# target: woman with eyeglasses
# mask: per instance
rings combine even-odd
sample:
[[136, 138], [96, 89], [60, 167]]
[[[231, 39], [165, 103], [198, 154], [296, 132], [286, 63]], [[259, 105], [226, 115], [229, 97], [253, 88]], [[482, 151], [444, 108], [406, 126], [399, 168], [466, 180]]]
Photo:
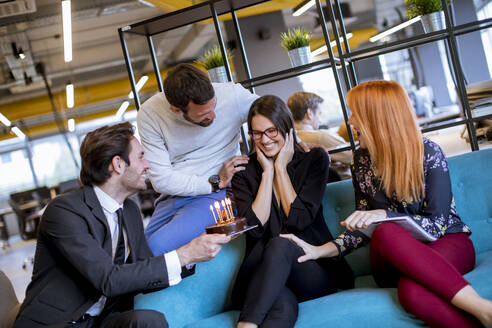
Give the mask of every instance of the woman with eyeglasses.
[[282, 233], [292, 233], [315, 245], [321, 245], [333, 239], [326, 225], [323, 217], [321, 204], [327, 180], [329, 161], [327, 154], [320, 148], [315, 148], [308, 152], [304, 152], [297, 143], [291, 114], [282, 100], [275, 96], [268, 95], [257, 99], [251, 106], [247, 120], [250, 134], [253, 141], [253, 151], [244, 171], [236, 173], [232, 181], [232, 187], [239, 216], [246, 217], [248, 225], [258, 225], [258, 227], [246, 233], [246, 253], [237, 277], [233, 293], [233, 303], [241, 310], [238, 327], [293, 327], [296, 321], [298, 310], [298, 302], [320, 297], [334, 292], [341, 288], [353, 288], [353, 274], [345, 261], [336, 259], [325, 259], [303, 263], [298, 263], [297, 259], [304, 254], [301, 248], [286, 239], [278, 237]]
[[367, 243], [369, 239], [358, 229], [365, 228], [376, 220], [401, 216], [407, 216], [438, 240], [426, 243], [414, 239], [410, 233], [396, 223], [388, 222], [380, 224], [373, 232], [370, 242], [371, 269], [376, 283], [381, 287], [398, 287], [398, 297], [403, 307], [431, 327], [492, 327], [492, 302], [479, 296], [462, 275], [472, 270], [475, 262], [475, 251], [469, 236], [471, 231], [461, 220], [457, 213], [452, 193], [448, 166], [445, 155], [438, 145], [422, 136], [415, 119], [413, 108], [405, 91], [397, 82], [380, 80], [362, 83], [347, 92], [347, 103], [352, 112], [349, 122], [358, 134], [361, 146], [355, 151], [351, 169], [357, 210], [340, 223], [348, 229], [334, 240], [321, 246], [315, 246], [300, 236], [290, 235], [282, 236], [297, 243], [306, 253], [298, 261], [305, 261], [339, 257]]

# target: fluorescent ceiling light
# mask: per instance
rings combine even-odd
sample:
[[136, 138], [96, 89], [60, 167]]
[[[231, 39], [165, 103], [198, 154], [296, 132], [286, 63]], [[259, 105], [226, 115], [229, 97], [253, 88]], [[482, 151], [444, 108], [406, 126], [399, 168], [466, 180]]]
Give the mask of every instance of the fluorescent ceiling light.
[[404, 22], [389, 29], [378, 34], [374, 36], [369, 39], [370, 42], [375, 42], [398, 31], [408, 26], [413, 24], [421, 19], [421, 15], [416, 17], [410, 20]]
[[[139, 92], [140, 90], [147, 81], [148, 80], [148, 76], [147, 75], [143, 75], [139, 80], [136, 85], [136, 92]], [[133, 99], [134, 97], [133, 91], [130, 91], [128, 98]]]
[[308, 10], [315, 4], [315, 0], [308, 0], [301, 2], [299, 5], [294, 8], [292, 15], [295, 16], [299, 16], [301, 15]]
[[71, 0], [62, 0], [62, 18], [63, 28], [64, 54], [64, 58], [65, 62], [72, 62], [72, 37], [71, 14]]
[[139, 0], [137, 1], [145, 5], [150, 7], [154, 7], [155, 9], [155, 6], [151, 3], [147, 1], [143, 0]]
[[74, 132], [75, 130], [75, 122], [73, 118], [72, 118], [68, 120], [68, 128], [69, 132]]
[[122, 119], [121, 118], [129, 106], [129, 102], [128, 101], [124, 101], [119, 108], [116, 114], [116, 118], [118, 119]]
[[66, 85], [66, 98], [67, 108], [73, 108], [74, 106], [74, 85], [70, 82], [69, 81]]
[[18, 127], [14, 127], [11, 129], [14, 134], [15, 134], [21, 139], [25, 139], [25, 135]]
[[0, 113], [0, 122], [4, 124], [6, 126], [11, 126], [11, 124], [10, 120], [7, 119], [4, 115]]
[[[312, 51], [311, 54], [312, 57], [316, 56], [326, 51], [327, 51], [327, 46], [325, 45], [322, 46]], [[336, 42], [337, 41], [333, 40], [329, 43], [332, 48], [336, 46]], [[353, 34], [351, 33], [347, 33], [346, 38], [347, 36], [347, 40], [351, 38], [352, 38]], [[343, 42], [343, 37], [340, 37], [338, 41]]]

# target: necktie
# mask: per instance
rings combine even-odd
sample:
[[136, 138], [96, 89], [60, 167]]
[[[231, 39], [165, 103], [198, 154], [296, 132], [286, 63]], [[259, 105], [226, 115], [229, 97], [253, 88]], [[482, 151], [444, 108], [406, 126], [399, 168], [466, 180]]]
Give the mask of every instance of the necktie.
[[113, 262], [118, 265], [123, 264], [125, 261], [125, 245], [123, 231], [123, 212], [121, 208], [117, 210], [118, 224], [119, 230], [117, 246], [116, 248], [114, 260]]

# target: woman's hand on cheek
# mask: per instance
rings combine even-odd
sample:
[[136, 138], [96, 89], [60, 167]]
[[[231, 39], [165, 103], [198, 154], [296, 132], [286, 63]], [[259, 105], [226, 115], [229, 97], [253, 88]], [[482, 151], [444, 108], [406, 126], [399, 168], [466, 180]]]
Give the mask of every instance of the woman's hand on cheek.
[[289, 162], [292, 160], [294, 152], [294, 145], [293, 130], [291, 129], [286, 135], [284, 144], [282, 148], [278, 154], [276, 159], [275, 162], [275, 168], [278, 169], [285, 169]]

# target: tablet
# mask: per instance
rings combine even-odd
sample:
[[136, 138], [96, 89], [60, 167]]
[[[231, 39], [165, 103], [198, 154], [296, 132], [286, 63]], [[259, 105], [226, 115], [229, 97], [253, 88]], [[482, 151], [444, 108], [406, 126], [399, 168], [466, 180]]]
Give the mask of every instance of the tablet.
[[437, 238], [427, 232], [410, 217], [406, 216], [397, 217], [381, 219], [377, 220], [367, 227], [363, 229], [359, 229], [362, 233], [371, 238], [373, 232], [378, 225], [385, 222], [392, 222], [396, 223], [402, 227], [406, 230], [416, 239], [423, 242], [431, 242], [437, 240]]

